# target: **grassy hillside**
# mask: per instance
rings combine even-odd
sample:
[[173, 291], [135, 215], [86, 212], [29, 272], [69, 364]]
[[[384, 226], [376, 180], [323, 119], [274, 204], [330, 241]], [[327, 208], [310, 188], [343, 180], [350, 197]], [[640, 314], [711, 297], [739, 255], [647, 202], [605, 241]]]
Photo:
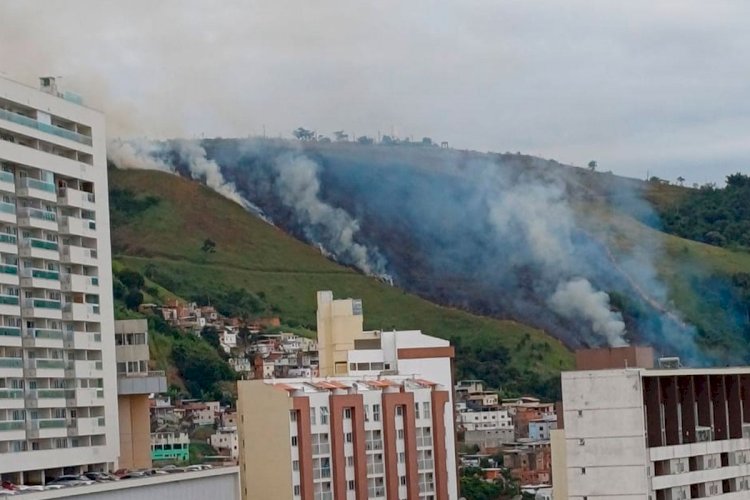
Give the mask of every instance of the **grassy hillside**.
[[[338, 297], [363, 298], [366, 327], [376, 329], [420, 329], [429, 334], [454, 340], [459, 351], [457, 363], [459, 375], [484, 377], [512, 392], [531, 391], [548, 392], [556, 385], [555, 378], [559, 370], [572, 367], [572, 355], [560, 342], [541, 331], [513, 322], [480, 317], [458, 310], [441, 307], [327, 260], [315, 249], [292, 238], [282, 231], [249, 214], [237, 205], [195, 182], [156, 171], [110, 170], [110, 188], [121, 196], [134, 196], [133, 205], [143, 208], [113, 218], [112, 240], [114, 253], [119, 264], [143, 272], [156, 284], [183, 297], [208, 296], [233, 288], [244, 288], [262, 297], [290, 325], [315, 328], [315, 291], [328, 288]], [[214, 254], [201, 250], [207, 238], [216, 243]], [[151, 199], [148, 204], [137, 201]]]

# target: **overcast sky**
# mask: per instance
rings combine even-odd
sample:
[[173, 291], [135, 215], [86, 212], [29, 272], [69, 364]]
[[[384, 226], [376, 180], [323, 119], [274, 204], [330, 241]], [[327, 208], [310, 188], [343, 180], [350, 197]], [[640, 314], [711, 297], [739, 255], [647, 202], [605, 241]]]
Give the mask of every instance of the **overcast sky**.
[[288, 136], [300, 124], [327, 135], [338, 128], [357, 135], [384, 133], [447, 140], [454, 147], [496, 151], [519, 151], [581, 166], [595, 158], [602, 169], [640, 178], [650, 173], [670, 180], [682, 175], [690, 182], [722, 181], [727, 173], [750, 170], [750, 2], [630, 0], [626, 2], [559, 0], [414, 1], [209, 1], [3, 0], [0, 6], [0, 73], [31, 84], [41, 74], [62, 75], [64, 87], [82, 94], [88, 103], [107, 111], [110, 136], [244, 136], [263, 133]]

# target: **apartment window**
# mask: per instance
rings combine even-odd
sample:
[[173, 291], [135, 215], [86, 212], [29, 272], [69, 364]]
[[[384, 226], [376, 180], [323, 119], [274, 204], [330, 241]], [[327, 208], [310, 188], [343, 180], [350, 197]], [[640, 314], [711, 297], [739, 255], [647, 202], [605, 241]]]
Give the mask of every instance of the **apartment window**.
[[380, 421], [380, 405], [378, 404], [374, 404], [372, 408], [373, 408], [373, 421], [378, 422]]
[[348, 489], [349, 491], [353, 491], [355, 488], [355, 481], [353, 480], [349, 480], [348, 483]]
[[293, 488], [293, 492], [294, 496], [300, 496], [301, 494], [301, 490], [300, 485], [295, 484]]
[[401, 486], [406, 486], [406, 476], [399, 476], [399, 481]]
[[354, 466], [354, 457], [352, 456], [347, 456], [347, 466], [352, 467]]
[[398, 416], [402, 416], [403, 414], [403, 407], [401, 406], [397, 406], [396, 409], [396, 415]]
[[319, 434], [314, 434], [311, 436], [312, 448], [312, 455], [319, 455], [331, 453], [330, 452], [329, 435], [326, 433], [321, 433]]
[[347, 419], [351, 419], [352, 415], [351, 408], [345, 408], [344, 411], [344, 418]]
[[352, 433], [351, 432], [347, 432], [346, 434], [345, 432], [345, 439], [346, 443], [352, 443], [353, 439], [352, 437]]
[[297, 436], [292, 436], [291, 439], [291, 445], [292, 447], [296, 447], [298, 444]]
[[316, 414], [317, 413], [316, 408], [311, 408], [310, 415], [310, 419], [311, 425], [317, 425], [317, 421]]
[[398, 463], [405, 463], [405, 452], [399, 452], [398, 457]]
[[379, 430], [373, 430], [371, 431], [366, 431], [366, 450], [375, 450], [382, 449], [382, 432]]
[[328, 407], [320, 407], [320, 424], [323, 425], [327, 425], [328, 423]]
[[430, 402], [423, 402], [423, 418], [431, 418], [431, 407]]
[[290, 418], [291, 422], [296, 422], [297, 420], [297, 411], [295, 410], [290, 410]]
[[326, 457], [321, 458], [313, 458], [313, 478], [316, 479], [327, 478], [331, 477], [330, 458]]
[[299, 471], [299, 461], [297, 460], [292, 461], [293, 471]]
[[397, 434], [398, 439], [404, 439], [404, 429], [398, 429]]
[[419, 419], [420, 417], [420, 409], [419, 402], [415, 402], [414, 404], [415, 412], [415, 418]]
[[581, 469], [581, 474], [584, 475], [586, 474], [586, 469], [587, 468], [583, 467]]

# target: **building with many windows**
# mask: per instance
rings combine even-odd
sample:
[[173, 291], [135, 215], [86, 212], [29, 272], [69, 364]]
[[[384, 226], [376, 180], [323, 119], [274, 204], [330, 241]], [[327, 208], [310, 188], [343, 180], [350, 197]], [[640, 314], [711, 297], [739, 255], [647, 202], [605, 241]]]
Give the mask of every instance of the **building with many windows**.
[[[619, 368], [562, 373], [563, 407], [562, 429], [553, 432], [553, 476], [556, 499], [583, 499], [608, 498], [665, 500], [699, 498], [750, 499], [750, 368], [680, 369]], [[555, 478], [565, 476], [561, 482]]]
[[238, 382], [238, 409], [242, 490], [244, 499], [290, 498], [304, 500], [405, 498], [445, 500], [458, 498], [457, 488], [451, 363], [454, 351], [447, 341], [427, 336], [419, 331], [363, 331], [362, 302], [354, 299], [334, 300], [331, 292], [318, 292], [318, 345], [322, 378], [272, 379]]
[[17, 482], [44, 482], [44, 478], [91, 468], [106, 469], [117, 461], [119, 446], [108, 203], [104, 115], [81, 105], [79, 97], [58, 91], [54, 78], [41, 78], [41, 91], [0, 77], [0, 457], [0, 477]]

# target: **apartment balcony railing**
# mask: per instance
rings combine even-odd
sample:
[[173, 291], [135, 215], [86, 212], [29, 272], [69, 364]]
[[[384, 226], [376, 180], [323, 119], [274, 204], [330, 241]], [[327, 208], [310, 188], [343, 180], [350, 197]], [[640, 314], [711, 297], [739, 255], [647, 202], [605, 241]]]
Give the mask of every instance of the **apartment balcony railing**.
[[89, 146], [92, 146], [92, 138], [88, 136], [57, 126], [40, 122], [32, 118], [10, 111], [4, 109], [0, 109], [0, 118], [5, 120], [38, 130], [42, 132], [47, 133]]
[[39, 209], [30, 207], [22, 207], [18, 212], [18, 216], [23, 217], [27, 217], [31, 218], [45, 221], [50, 222], [57, 222], [57, 217], [56, 213], [49, 211]]
[[0, 171], [0, 181], [3, 182], [7, 182], [13, 184], [15, 184], [15, 177], [12, 172], [2, 171]]
[[18, 268], [16, 265], [6, 264], [0, 264], [0, 273], [6, 274], [17, 275], [18, 273]]
[[30, 268], [32, 269], [24, 269], [22, 272], [22, 277], [31, 278], [36, 278], [52, 280], [59, 280], [60, 276], [59, 271], [52, 270], [38, 269]]
[[24, 428], [24, 421], [0, 421], [0, 431], [4, 431], [21, 430]]
[[16, 208], [15, 204], [6, 202], [0, 202], [0, 212], [10, 214], [16, 214]]
[[60, 310], [62, 307], [61, 302], [56, 300], [31, 298], [26, 300], [24, 305], [27, 307], [39, 308], [44, 309], [53, 309]]
[[70, 313], [76, 313], [79, 309], [86, 312], [90, 314], [100, 314], [100, 306], [97, 304], [89, 304], [77, 303], [67, 303], [63, 308], [63, 312]]
[[23, 368], [23, 358], [0, 358], [0, 368]]
[[36, 359], [34, 365], [38, 369], [65, 369], [66, 365], [65, 361], [60, 359]]
[[0, 295], [0, 305], [19, 305], [19, 298], [18, 296], [10, 295]]
[[29, 427], [32, 429], [43, 429], [60, 428], [64, 428], [67, 426], [67, 422], [65, 418], [61, 418], [57, 419], [47, 419], [31, 420], [29, 423]]
[[13, 337], [21, 337], [21, 329], [18, 327], [4, 326], [0, 326], [0, 336]]
[[55, 185], [54, 183], [46, 182], [42, 180], [29, 177], [21, 177], [18, 183], [18, 187], [25, 188], [29, 188], [47, 192], [52, 193], [56, 193]]
[[75, 396], [75, 391], [68, 389], [38, 389], [32, 393], [32, 396], [41, 399], [62, 399], [71, 398]]
[[24, 244], [32, 248], [37, 248], [39, 249], [56, 251], [59, 249], [59, 245], [57, 242], [51, 241], [35, 238], [27, 238], [24, 240]]
[[33, 329], [29, 330], [29, 334], [35, 338], [43, 339], [56, 340], [63, 340], [63, 334], [62, 330], [42, 329]]
[[[4, 233], [0, 233], [0, 243], [3, 243], [15, 245], [17, 242], [17, 238], [15, 235]], [[0, 204], [0, 211], [2, 211], [1, 208], [2, 208], [2, 204]]]
[[0, 392], [0, 399], [24, 399], [24, 394], [23, 390], [19, 389], [2, 389]]

